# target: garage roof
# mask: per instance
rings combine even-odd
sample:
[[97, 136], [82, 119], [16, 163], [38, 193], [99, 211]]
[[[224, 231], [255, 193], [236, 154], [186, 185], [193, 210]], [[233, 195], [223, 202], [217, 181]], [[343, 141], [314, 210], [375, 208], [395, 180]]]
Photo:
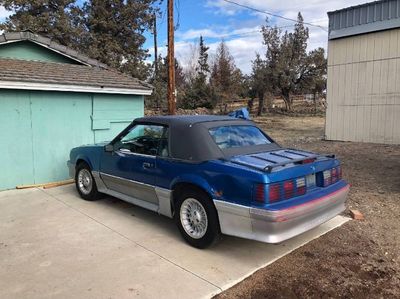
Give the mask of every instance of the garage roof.
[[0, 88], [39, 90], [68, 91], [73, 92], [88, 92], [111, 93], [126, 94], [147, 95], [151, 94], [151, 86], [137, 79], [112, 69], [107, 70], [97, 67], [61, 63], [6, 59], [0, 59]]
[[329, 39], [333, 39], [373, 32], [396, 28], [400, 28], [400, 0], [385, 0], [379, 1], [371, 2], [338, 10], [330, 12], [328, 12], [329, 22]]
[[44, 36], [32, 32], [29, 30], [19, 32], [8, 32], [0, 35], [0, 45], [5, 44], [23, 41], [29, 41], [36, 44], [67, 57], [80, 63], [91, 66], [95, 66], [107, 69], [109, 66], [96, 60], [89, 57], [71, 48], [60, 44]]

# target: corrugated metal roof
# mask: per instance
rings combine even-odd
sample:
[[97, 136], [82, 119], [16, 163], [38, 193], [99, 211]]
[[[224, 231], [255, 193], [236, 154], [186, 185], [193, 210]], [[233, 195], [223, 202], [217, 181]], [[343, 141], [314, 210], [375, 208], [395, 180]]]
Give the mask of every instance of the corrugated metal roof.
[[343, 37], [395, 28], [400, 28], [400, 0], [383, 0], [363, 4], [346, 8], [339, 10], [328, 12], [329, 22], [329, 39], [333, 39]]

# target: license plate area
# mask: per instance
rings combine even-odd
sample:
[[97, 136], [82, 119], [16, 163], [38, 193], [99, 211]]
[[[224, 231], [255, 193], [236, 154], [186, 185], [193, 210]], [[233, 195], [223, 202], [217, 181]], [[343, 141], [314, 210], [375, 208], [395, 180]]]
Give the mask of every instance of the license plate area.
[[312, 188], [316, 187], [316, 176], [315, 174], [311, 174], [306, 176], [306, 182], [307, 188]]

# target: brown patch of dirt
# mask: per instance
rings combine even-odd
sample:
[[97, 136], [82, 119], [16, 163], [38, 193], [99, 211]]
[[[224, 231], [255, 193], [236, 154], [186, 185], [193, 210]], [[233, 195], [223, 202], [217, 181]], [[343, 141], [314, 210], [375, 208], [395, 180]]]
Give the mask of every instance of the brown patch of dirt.
[[351, 185], [347, 208], [359, 209], [366, 216], [364, 221], [351, 221], [302, 247], [272, 264], [258, 271], [240, 283], [220, 294], [215, 298], [400, 298], [400, 146], [364, 143], [324, 141], [324, 117], [292, 117], [275, 115], [255, 119], [255, 121], [281, 145], [324, 153], [334, 153], [342, 161], [344, 177]]

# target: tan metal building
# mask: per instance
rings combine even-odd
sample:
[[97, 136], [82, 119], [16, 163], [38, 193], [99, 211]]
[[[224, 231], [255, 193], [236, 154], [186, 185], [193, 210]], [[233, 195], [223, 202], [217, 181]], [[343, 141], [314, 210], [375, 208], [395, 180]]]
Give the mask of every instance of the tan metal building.
[[327, 100], [328, 106], [327, 111], [325, 133], [328, 140], [354, 141], [393, 144], [400, 144], [400, 0], [386, 0], [373, 2], [328, 13], [329, 19], [328, 64]]

